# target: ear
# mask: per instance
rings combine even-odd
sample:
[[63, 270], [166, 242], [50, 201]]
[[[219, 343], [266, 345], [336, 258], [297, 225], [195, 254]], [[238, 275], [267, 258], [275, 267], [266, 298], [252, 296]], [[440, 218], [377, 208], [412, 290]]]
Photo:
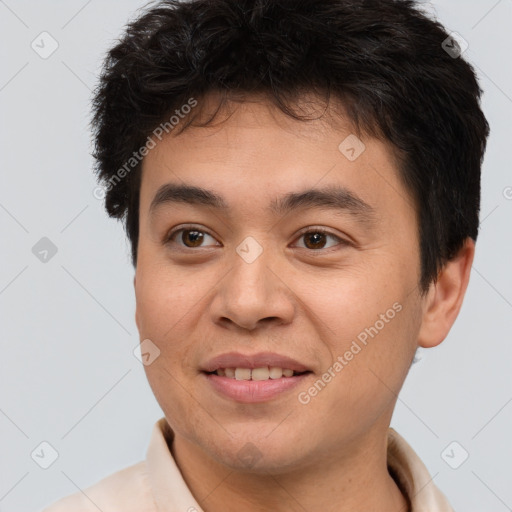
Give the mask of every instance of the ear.
[[424, 301], [423, 316], [418, 338], [418, 346], [426, 348], [437, 346], [446, 338], [459, 313], [468, 284], [475, 251], [475, 241], [468, 237], [455, 258], [446, 263], [439, 275], [436, 283], [432, 283]]
[[[139, 329], [138, 312], [137, 306], [136, 304], [135, 311], [135, 320], [138, 331]], [[136, 289], [136, 275], [134, 275], [133, 283], [134, 287], [135, 291]]]

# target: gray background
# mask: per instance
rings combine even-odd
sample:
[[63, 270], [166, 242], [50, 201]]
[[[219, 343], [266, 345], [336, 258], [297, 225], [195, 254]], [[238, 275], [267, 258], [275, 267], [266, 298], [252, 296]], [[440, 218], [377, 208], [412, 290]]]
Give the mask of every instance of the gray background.
[[[121, 225], [107, 218], [101, 202], [93, 196], [94, 182], [88, 125], [90, 95], [106, 48], [119, 36], [126, 21], [144, 4], [139, 1], [0, 1], [0, 54], [1, 152], [0, 226], [3, 251], [0, 269], [1, 346], [0, 371], [0, 511], [36, 511], [58, 498], [88, 486], [112, 472], [143, 459], [153, 424], [162, 415], [133, 351], [139, 340], [134, 320], [133, 270]], [[475, 65], [485, 92], [483, 106], [492, 130], [483, 170], [481, 232], [467, 296], [459, 317], [447, 339], [438, 348], [421, 351], [400, 394], [392, 424], [414, 448], [458, 512], [497, 512], [512, 510], [512, 442], [512, 385], [510, 375], [512, 352], [512, 274], [510, 270], [512, 198], [510, 159], [512, 99], [511, 52], [512, 0], [489, 1], [445, 0], [425, 4], [448, 28], [461, 34], [470, 43], [465, 55]], [[45, 440], [57, 450], [59, 457], [48, 469], [42, 469], [30, 455]], [[31, 250], [45, 236], [57, 247], [57, 254], [42, 263]], [[30, 45], [35, 40], [40, 52], [51, 49], [52, 40], [37, 38], [45, 30], [60, 46], [45, 60]], [[451, 468], [463, 459], [464, 449], [470, 456], [458, 469]]]

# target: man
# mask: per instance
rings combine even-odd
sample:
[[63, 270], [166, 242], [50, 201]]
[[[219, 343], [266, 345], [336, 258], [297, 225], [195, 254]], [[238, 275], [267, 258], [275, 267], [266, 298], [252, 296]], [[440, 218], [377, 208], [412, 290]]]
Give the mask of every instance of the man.
[[489, 128], [479, 105], [481, 91], [471, 66], [462, 59], [456, 40], [407, 0], [170, 0], [154, 6], [129, 25], [122, 39], [108, 54], [94, 101], [95, 154], [109, 215], [123, 219], [131, 244], [135, 270], [136, 318], [147, 377], [165, 416], [155, 424], [146, 459], [48, 507], [47, 511], [306, 511], [446, 512], [453, 509], [405, 438], [389, 427], [396, 400], [418, 347], [433, 348], [445, 339], [458, 314], [467, 288], [478, 230], [480, 170]]

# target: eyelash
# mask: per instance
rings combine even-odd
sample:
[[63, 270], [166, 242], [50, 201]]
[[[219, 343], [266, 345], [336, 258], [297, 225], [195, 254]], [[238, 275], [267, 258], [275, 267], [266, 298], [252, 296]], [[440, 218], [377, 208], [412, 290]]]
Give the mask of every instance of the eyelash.
[[[319, 233], [334, 238], [338, 243], [332, 247], [316, 249], [309, 249], [306, 247], [298, 247], [301, 249], [305, 249], [312, 253], [316, 253], [340, 249], [338, 246], [347, 246], [351, 244], [349, 242], [332, 233], [324, 228], [311, 226], [305, 229], [299, 233], [296, 239], [299, 239], [308, 234], [315, 233]], [[173, 238], [179, 233], [185, 231], [197, 231], [215, 238], [213, 235], [206, 230], [193, 225], [186, 225], [188, 226], [183, 226], [168, 233], [164, 240], [164, 245], [171, 246], [174, 242]], [[206, 248], [204, 247], [199, 247], [195, 248], [178, 245], [180, 249], [185, 251]]]

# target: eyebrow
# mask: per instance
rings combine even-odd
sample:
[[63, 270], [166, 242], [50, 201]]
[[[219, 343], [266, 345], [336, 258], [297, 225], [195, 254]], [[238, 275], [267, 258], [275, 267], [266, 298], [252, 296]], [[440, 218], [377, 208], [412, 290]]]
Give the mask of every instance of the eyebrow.
[[[314, 208], [346, 214], [351, 214], [359, 221], [366, 224], [374, 222], [377, 218], [375, 209], [348, 189], [341, 186], [332, 185], [320, 188], [314, 188], [288, 193], [281, 197], [271, 200], [269, 208], [274, 215], [285, 215], [300, 209]], [[168, 183], [158, 189], [151, 203], [149, 210], [152, 215], [162, 205], [172, 203], [182, 203], [210, 207], [218, 210], [229, 211], [229, 206], [223, 197], [213, 191], [196, 186]]]

